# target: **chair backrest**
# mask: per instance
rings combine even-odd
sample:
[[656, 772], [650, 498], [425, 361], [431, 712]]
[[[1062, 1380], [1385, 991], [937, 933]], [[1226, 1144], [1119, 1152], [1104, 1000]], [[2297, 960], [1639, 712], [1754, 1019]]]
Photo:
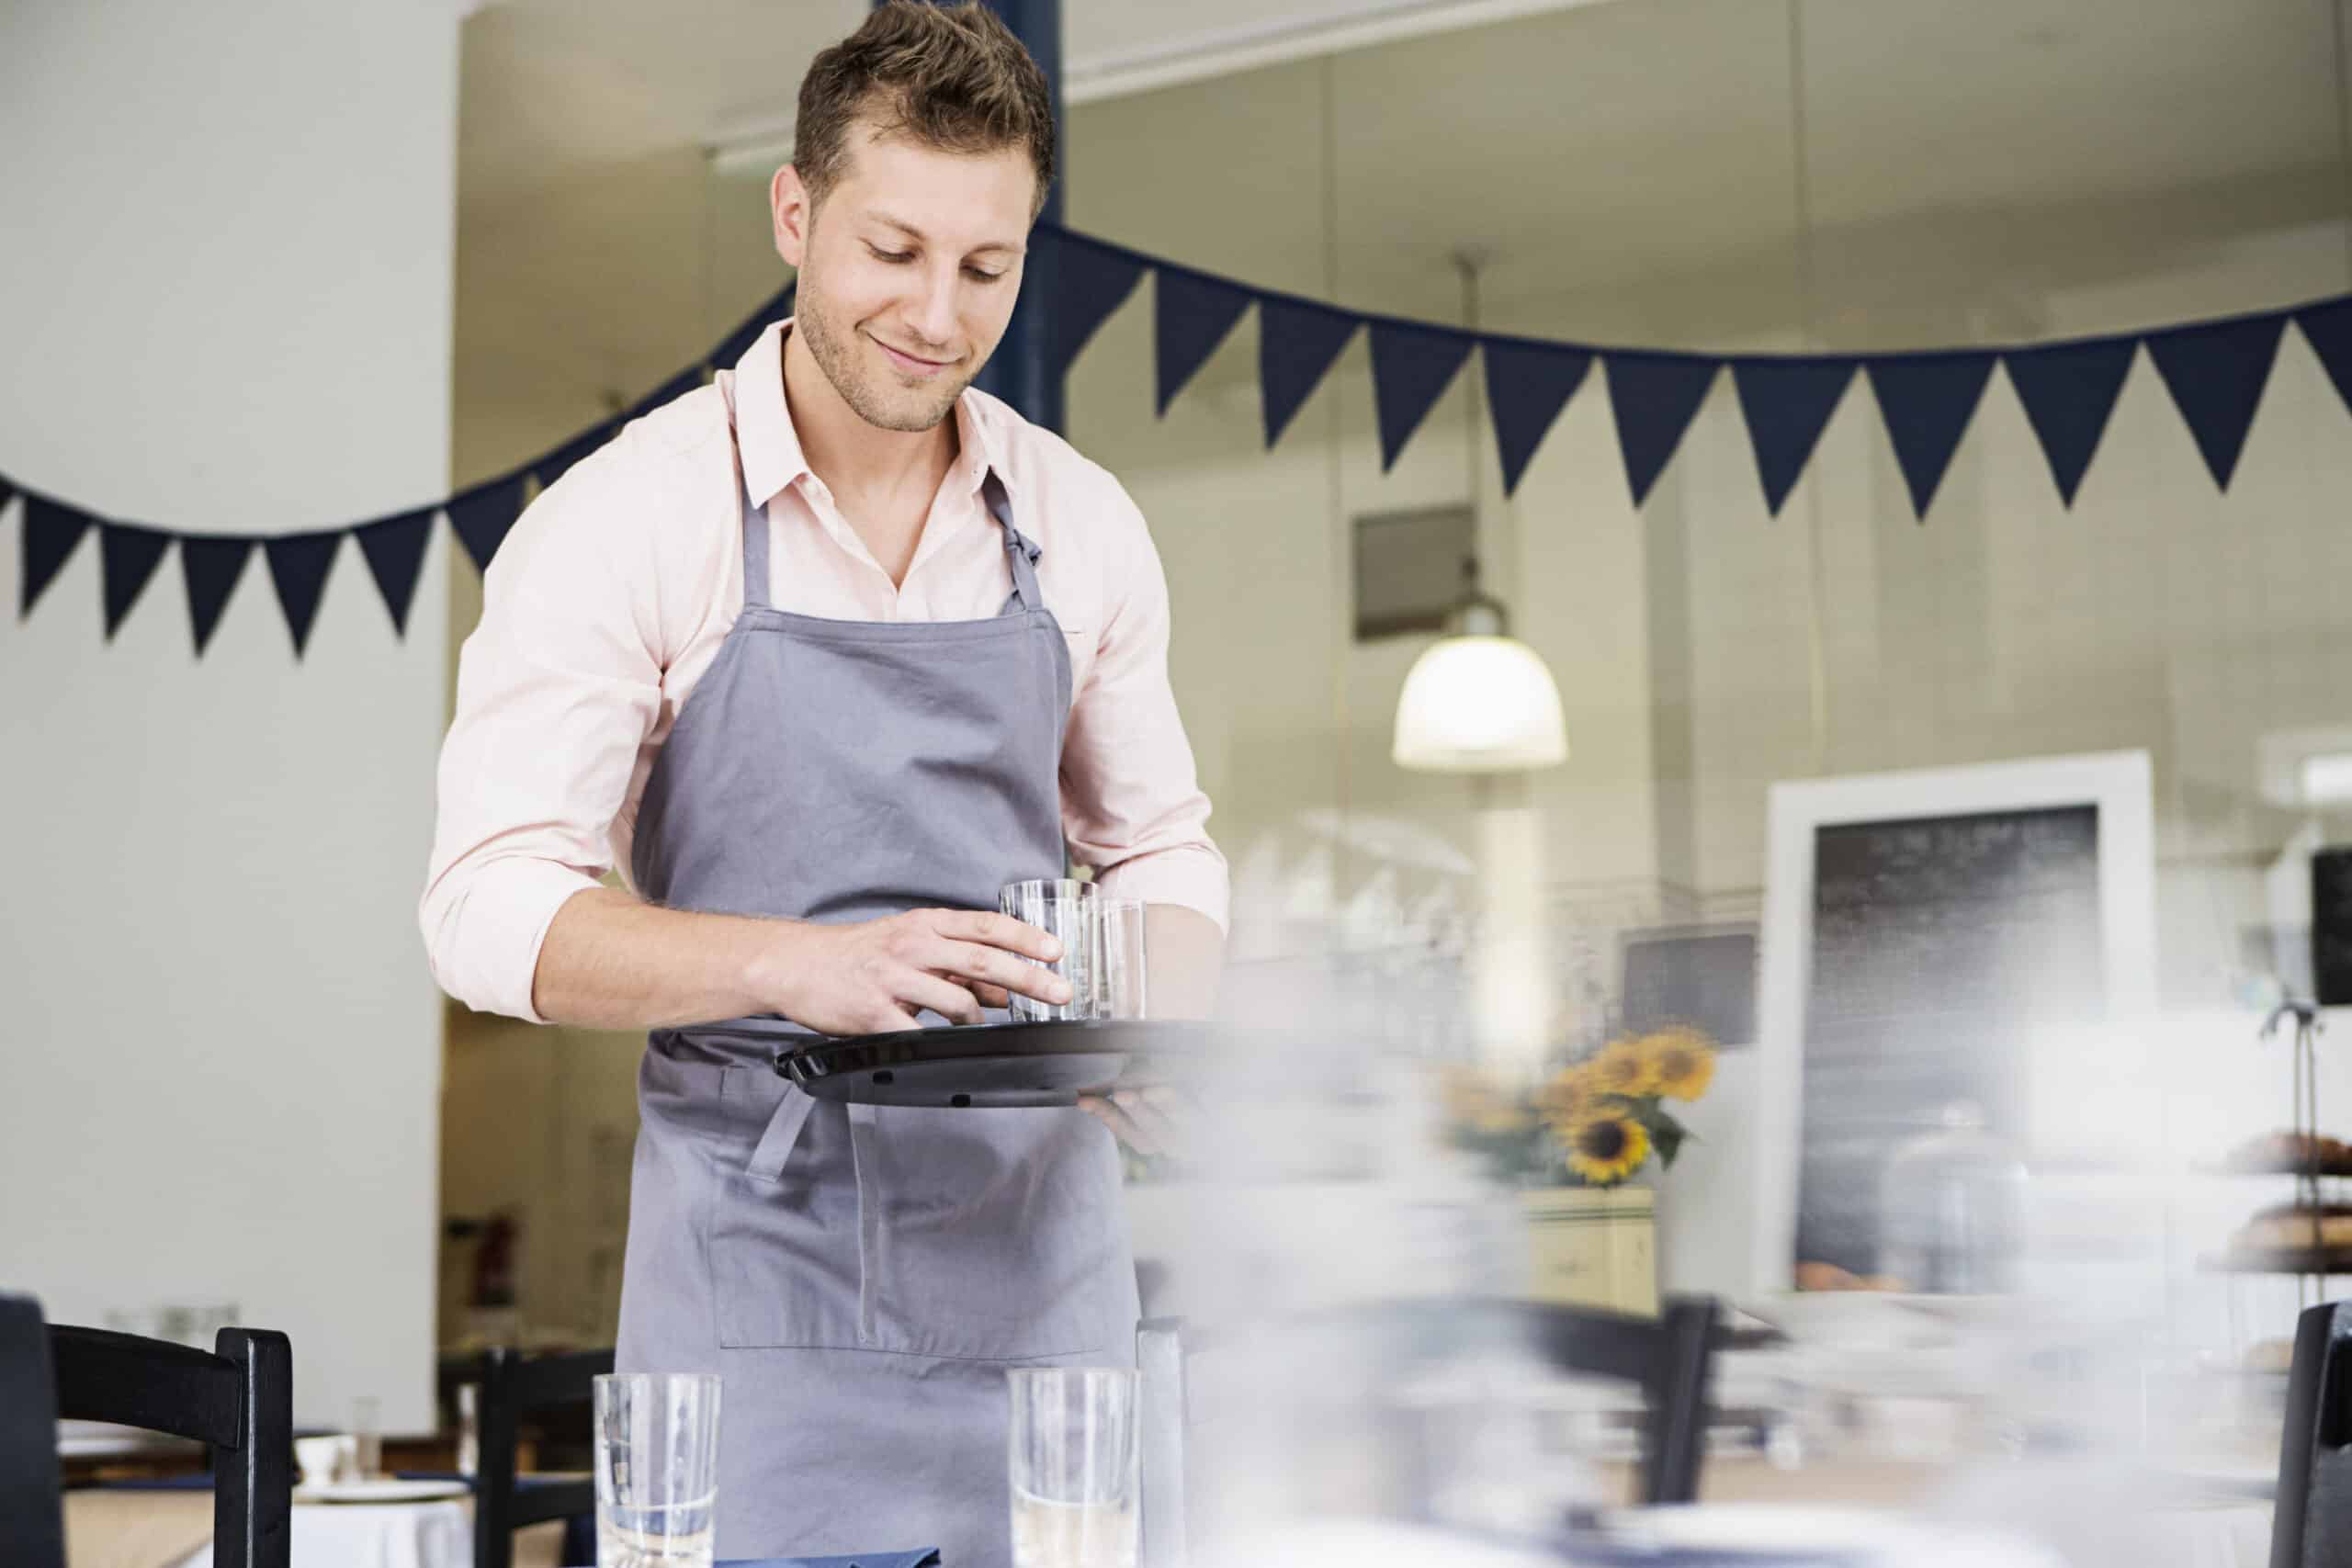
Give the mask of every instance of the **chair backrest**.
[[2269, 1559], [2272, 1568], [2320, 1568], [2352, 1562], [2352, 1302], [2312, 1306], [2300, 1314], [2288, 1395]]
[[534, 1357], [500, 1348], [486, 1352], [481, 1364], [475, 1546], [475, 1568], [512, 1568], [514, 1530], [531, 1525], [594, 1512], [594, 1481], [570, 1481], [518, 1485], [516, 1471], [521, 1419], [526, 1412], [591, 1401], [594, 1378], [614, 1371], [614, 1352], [609, 1349]]
[[87, 1327], [51, 1325], [46, 1335], [59, 1416], [108, 1422], [202, 1441], [211, 1448], [215, 1478], [213, 1561], [217, 1568], [288, 1568], [293, 1466], [290, 1342], [275, 1331], [232, 1327], [220, 1329], [211, 1353], [179, 1344]]
[[[1542, 1303], [1493, 1299], [1437, 1298], [1377, 1303], [1321, 1314], [1333, 1327], [1374, 1328], [1385, 1337], [1379, 1363], [1389, 1367], [1477, 1347], [1519, 1345], [1560, 1370], [1630, 1382], [1641, 1389], [1647, 1410], [1640, 1482], [1645, 1504], [1695, 1502], [1706, 1427], [1716, 1311], [1712, 1298], [1668, 1298], [1656, 1319]], [[1141, 1447], [1144, 1568], [1174, 1568], [1185, 1561], [1188, 1529], [1185, 1436], [1196, 1415], [1189, 1360], [1216, 1339], [1181, 1318], [1159, 1318], [1139, 1324], [1136, 1348], [1143, 1398]]]
[[61, 1474], [57, 1451], [57, 1408], [45, 1326], [38, 1302], [27, 1297], [0, 1295], [0, 1521], [6, 1521], [11, 1561], [24, 1568], [64, 1568]]

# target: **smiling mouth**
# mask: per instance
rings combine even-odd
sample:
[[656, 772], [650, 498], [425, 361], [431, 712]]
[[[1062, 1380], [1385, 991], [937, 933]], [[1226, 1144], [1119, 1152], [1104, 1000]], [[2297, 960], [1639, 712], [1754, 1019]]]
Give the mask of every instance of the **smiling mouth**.
[[948, 367], [954, 362], [929, 359], [900, 351], [876, 338], [872, 338], [899, 367], [916, 374], [926, 374]]

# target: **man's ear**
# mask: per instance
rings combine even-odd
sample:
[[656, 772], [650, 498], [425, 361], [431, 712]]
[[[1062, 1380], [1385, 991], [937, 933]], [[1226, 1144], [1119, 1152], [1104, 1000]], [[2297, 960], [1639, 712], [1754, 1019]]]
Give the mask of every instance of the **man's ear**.
[[775, 243], [780, 257], [796, 270], [801, 266], [806, 251], [814, 207], [813, 197], [793, 164], [785, 164], [777, 170], [771, 183], [771, 204]]

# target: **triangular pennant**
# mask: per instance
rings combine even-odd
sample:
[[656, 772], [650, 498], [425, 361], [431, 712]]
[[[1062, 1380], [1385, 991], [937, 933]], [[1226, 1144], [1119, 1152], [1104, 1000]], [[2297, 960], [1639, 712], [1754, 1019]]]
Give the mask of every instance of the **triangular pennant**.
[[514, 521], [521, 505], [520, 475], [509, 473], [462, 491], [446, 502], [446, 511], [459, 539], [479, 570], [484, 570]]
[[2070, 508], [2123, 386], [2136, 344], [2131, 338], [2106, 338], [2004, 351], [2001, 358], [2045, 455], [2064, 503]]
[[614, 424], [606, 422], [589, 428], [563, 446], [542, 456], [527, 467], [542, 491], [551, 486], [576, 464], [608, 443], [616, 431]]
[[1583, 349], [1523, 341], [1487, 338], [1480, 344], [1506, 498], [1512, 493], [1539, 444], [1588, 373], [1593, 355]]
[[255, 541], [246, 537], [184, 536], [180, 541], [180, 554], [197, 656], [201, 659], [224, 611], [225, 605], [244, 568]]
[[1640, 507], [1671, 457], [1707, 394], [1722, 361], [1678, 353], [1611, 350], [1604, 352], [1608, 385], [1623, 457], [1634, 505]]
[[272, 537], [264, 544], [272, 581], [291, 634], [298, 660], [303, 655], [322, 597], [325, 582], [343, 536], [341, 530]]
[[1229, 334], [1252, 300], [1249, 291], [1220, 279], [1164, 264], [1155, 269], [1154, 296], [1157, 412], [1163, 416], [1173, 399]]
[[1313, 301], [1269, 297], [1260, 301], [1260, 373], [1266, 446], [1271, 449], [1362, 323], [1359, 317]]
[[2286, 319], [2285, 313], [2273, 313], [2170, 329], [2146, 336], [2148, 349], [2218, 486], [2226, 491], [2270, 373]]
[[21, 524], [21, 549], [20, 618], [28, 615], [96, 519], [75, 507], [27, 489]]
[[15, 484], [4, 474], [0, 474], [0, 509], [5, 509], [17, 493]]
[[1393, 321], [1374, 321], [1369, 331], [1375, 404], [1384, 472], [1391, 468], [1408, 440], [1462, 367], [1476, 340], [1465, 333]]
[[1853, 358], [1808, 357], [1747, 357], [1733, 362], [1733, 374], [1770, 514], [1777, 516], [1814, 451], [1822, 432], [1841, 400], [1860, 363]]
[[100, 556], [106, 639], [111, 640], [152, 578], [172, 539], [171, 535], [134, 525], [104, 522], [100, 523]]
[[1868, 361], [1868, 373], [1890, 440], [1914, 504], [1916, 521], [1924, 523], [1939, 486], [1982, 398], [1996, 356], [1991, 352], [1958, 351], [1880, 356]]
[[1053, 307], [1047, 317], [1049, 374], [1063, 376], [1102, 322], [1127, 300], [1145, 273], [1142, 264], [1125, 254], [1080, 236], [1054, 231], [1049, 264]]
[[704, 368], [696, 367], [681, 372], [630, 407], [624, 418], [631, 420], [640, 417], [707, 385]]
[[395, 626], [396, 636], [404, 637], [406, 620], [410, 612], [435, 510], [429, 507], [356, 526], [352, 531], [363, 553], [363, 557]]
[[2347, 409], [2352, 409], [2352, 296], [2297, 311], [2296, 321]]

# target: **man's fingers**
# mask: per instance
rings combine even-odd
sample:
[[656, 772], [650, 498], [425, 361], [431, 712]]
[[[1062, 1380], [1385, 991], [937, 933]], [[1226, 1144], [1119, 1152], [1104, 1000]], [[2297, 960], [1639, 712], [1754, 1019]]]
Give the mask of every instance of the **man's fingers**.
[[1049, 971], [993, 946], [950, 940], [942, 942], [935, 967], [964, 981], [975, 981], [1016, 992], [1056, 1006], [1070, 999], [1069, 983]]
[[1145, 1156], [1157, 1156], [1162, 1152], [1160, 1145], [1151, 1134], [1142, 1129], [1121, 1109], [1110, 1100], [1091, 1095], [1080, 1099], [1080, 1107], [1104, 1124], [1125, 1144]]
[[977, 1023], [982, 1021], [980, 1003], [972, 992], [958, 983], [927, 972], [910, 969], [893, 988], [901, 1001], [933, 1011], [957, 1023]]
[[943, 936], [1007, 951], [1046, 963], [1057, 961], [1063, 955], [1060, 941], [1038, 928], [1003, 915], [980, 911], [944, 911], [933, 927]]

